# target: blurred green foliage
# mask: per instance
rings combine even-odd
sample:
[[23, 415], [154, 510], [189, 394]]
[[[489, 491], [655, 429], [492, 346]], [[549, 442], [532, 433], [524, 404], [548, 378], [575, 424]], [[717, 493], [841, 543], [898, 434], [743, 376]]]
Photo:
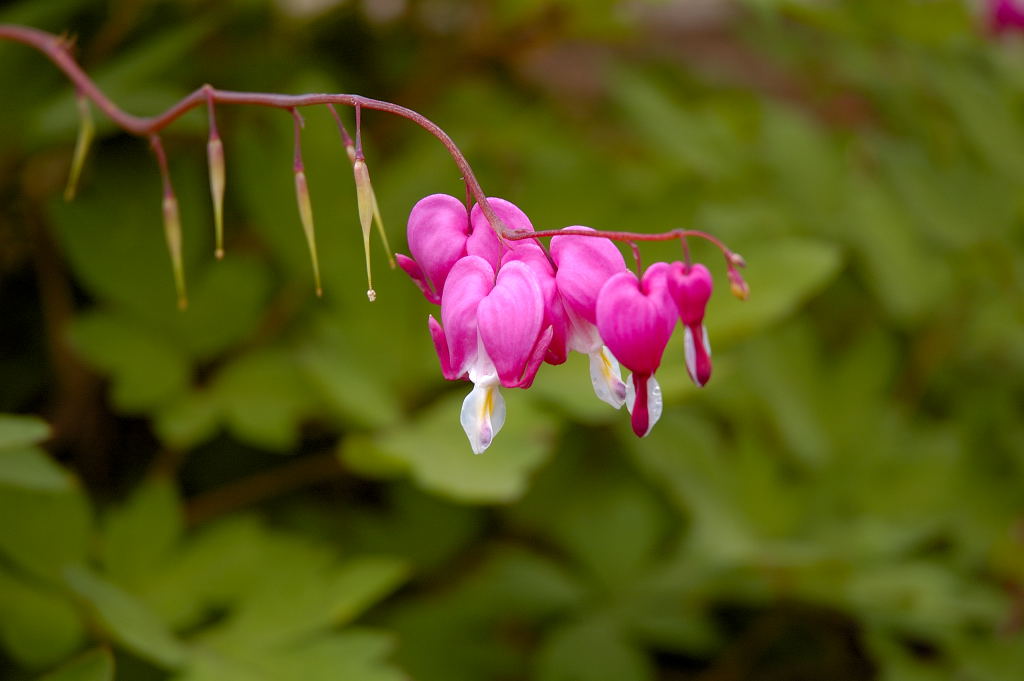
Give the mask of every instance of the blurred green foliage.
[[[530, 391], [507, 391], [508, 423], [487, 454], [472, 457], [457, 419], [465, 387], [442, 382], [425, 326], [428, 304], [376, 254], [378, 302], [367, 304], [352, 173], [327, 111], [307, 110], [303, 142], [327, 294], [316, 300], [291, 184], [291, 119], [282, 111], [218, 108], [227, 161], [227, 258], [214, 261], [202, 113], [188, 114], [164, 135], [181, 206], [191, 307], [178, 313], [161, 229], [159, 176], [146, 146], [98, 118], [98, 137], [73, 204], [60, 200], [75, 136], [74, 92], [50, 63], [21, 45], [0, 44], [0, 412], [0, 427], [0, 676], [13, 679], [124, 680], [579, 681], [854, 679], [1012, 681], [1024, 671], [1024, 41], [990, 39], [959, 0], [748, 1], [715, 3], [552, 0], [337, 2], [23, 0], [0, 11], [0, 20], [76, 34], [80, 61], [114, 100], [133, 113], [154, 114], [206, 81], [228, 90], [356, 92], [416, 108], [443, 126], [466, 152], [487, 191], [519, 203], [541, 229], [576, 224], [644, 232], [699, 225], [745, 254], [752, 297], [745, 304], [728, 297], [723, 276], [707, 313], [716, 375], [702, 392], [689, 385], [676, 338], [660, 372], [667, 409], [650, 438], [635, 440], [624, 418], [592, 397], [583, 360], [544, 369]], [[436, 141], [406, 122], [366, 113], [365, 148], [387, 228], [398, 244], [412, 203], [430, 192], [460, 193], [458, 173]], [[650, 245], [644, 259], [677, 258], [668, 246]], [[720, 276], [714, 253], [693, 244]]]

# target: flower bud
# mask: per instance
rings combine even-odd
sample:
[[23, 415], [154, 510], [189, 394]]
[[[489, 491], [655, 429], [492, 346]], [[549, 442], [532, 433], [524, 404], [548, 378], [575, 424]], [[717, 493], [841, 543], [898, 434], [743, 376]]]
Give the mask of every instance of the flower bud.
[[314, 276], [317, 297], [322, 297], [322, 289], [319, 264], [315, 239], [315, 234], [311, 202], [306, 177], [304, 171], [300, 169], [295, 169], [295, 186], [300, 218], [309, 249]]
[[730, 288], [733, 295], [740, 300], [747, 300], [749, 296], [749, 286], [737, 270], [731, 267], [728, 269], [728, 276], [730, 283]]
[[363, 159], [357, 158], [353, 164], [353, 170], [356, 187], [358, 210], [363, 239], [368, 286], [367, 296], [371, 302], [375, 300], [376, 294], [373, 288], [370, 252], [370, 235], [376, 206], [376, 202], [367, 167]]
[[182, 235], [177, 201], [174, 195], [169, 193], [164, 196], [162, 208], [166, 241], [171, 258], [179, 309], [184, 310], [187, 306], [187, 297], [183, 265], [182, 246]]
[[72, 164], [64, 194], [64, 200], [69, 201], [74, 200], [81, 171], [95, 132], [95, 128], [88, 100], [80, 94], [77, 101], [80, 120], [79, 130], [73, 155]]
[[223, 200], [225, 188], [225, 166], [222, 142], [216, 133], [212, 132], [207, 145], [210, 187], [214, 210], [215, 224], [215, 255], [217, 259], [222, 259], [224, 255], [223, 242]]

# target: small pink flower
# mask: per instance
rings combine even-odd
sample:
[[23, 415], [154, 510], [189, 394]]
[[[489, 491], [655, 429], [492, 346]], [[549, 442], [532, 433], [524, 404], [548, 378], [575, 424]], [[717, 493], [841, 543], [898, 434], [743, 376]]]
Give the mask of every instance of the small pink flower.
[[1024, 30], [1024, 9], [1017, 0], [988, 0], [988, 17], [989, 27], [992, 32], [997, 34]]
[[544, 249], [534, 242], [517, 242], [512, 250], [507, 251], [502, 260], [502, 267], [512, 262], [521, 262], [531, 269], [540, 285], [544, 302], [544, 318], [541, 326], [552, 328], [552, 339], [544, 359], [549, 364], [556, 365], [564, 363], [567, 355], [566, 320], [565, 312], [556, 285], [555, 272]]
[[685, 360], [688, 373], [696, 385], [703, 387], [710, 378], [712, 368], [710, 357], [711, 352], [706, 329], [703, 323], [706, 305], [711, 295], [713, 286], [712, 278], [706, 267], [702, 264], [690, 265], [677, 262], [671, 264], [667, 279], [669, 292], [677, 307], [680, 320], [684, 327], [684, 342]]
[[[545, 309], [543, 327], [551, 326], [553, 334], [552, 341], [544, 358], [547, 363], [555, 365], [564, 363], [566, 356], [566, 328], [565, 315], [557, 295], [554, 269], [544, 249], [533, 239], [504, 241], [502, 264], [514, 261], [519, 261], [527, 265], [534, 272], [543, 294]], [[489, 198], [488, 201], [492, 209], [510, 230], [533, 232], [534, 228], [526, 214], [513, 203], [499, 198]], [[478, 204], [472, 208], [471, 219], [474, 231], [489, 228], [489, 222]]]
[[[555, 279], [560, 300], [563, 306], [567, 327], [567, 349], [589, 355], [592, 385], [598, 398], [617, 409], [625, 403], [627, 390], [622, 378], [618, 362], [605, 345], [597, 328], [596, 310], [598, 294], [605, 283], [614, 275], [626, 271], [624, 260], [617, 247], [609, 239], [568, 235], [553, 237], [551, 241], [551, 256], [557, 267]], [[594, 231], [586, 227], [574, 226], [566, 229]]]
[[541, 287], [530, 267], [515, 260], [502, 266], [496, 275], [490, 263], [480, 256], [469, 255], [456, 262], [447, 276], [441, 301], [442, 327], [432, 315], [429, 319], [429, 326], [444, 376], [450, 380], [468, 378], [475, 386], [463, 403], [460, 421], [469, 439], [474, 453], [481, 453], [489, 446], [504, 423], [505, 405], [497, 387], [530, 387], [551, 341], [552, 329], [543, 325], [545, 308]]
[[410, 214], [407, 227], [407, 236], [412, 258], [396, 253], [396, 262], [414, 281], [431, 303], [440, 304], [445, 283], [451, 269], [462, 258], [468, 255], [480, 256], [494, 268], [498, 267], [502, 251], [502, 246], [496, 234], [485, 221], [483, 225], [471, 223], [465, 205], [454, 197], [442, 194], [435, 194], [421, 199], [413, 208]]
[[627, 393], [626, 403], [630, 411], [633, 430], [640, 437], [647, 435], [660, 416], [662, 408], [660, 387], [652, 375], [658, 368], [678, 316], [676, 307], [669, 295], [666, 279], [670, 267], [665, 263], [655, 263], [648, 268], [640, 281], [632, 272], [627, 271], [614, 275], [603, 285], [597, 298], [596, 311], [597, 326], [603, 339], [614, 356], [632, 372], [632, 384]]

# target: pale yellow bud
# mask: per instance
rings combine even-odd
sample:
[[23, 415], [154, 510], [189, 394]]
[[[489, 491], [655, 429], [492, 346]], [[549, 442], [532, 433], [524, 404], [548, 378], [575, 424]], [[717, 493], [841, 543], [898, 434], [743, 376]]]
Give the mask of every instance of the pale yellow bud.
[[366, 164], [363, 159], [356, 159], [353, 164], [353, 170], [356, 187], [357, 202], [360, 225], [362, 230], [368, 286], [368, 297], [371, 302], [377, 297], [373, 291], [371, 261], [370, 254], [370, 235], [374, 213], [375, 199]]
[[64, 200], [69, 201], [74, 199], [82, 168], [90, 146], [95, 134], [95, 128], [88, 99], [79, 94], [77, 101], [80, 123], [70, 171], [67, 184], [64, 193]]
[[211, 136], [207, 144], [210, 188], [213, 203], [215, 222], [215, 255], [217, 259], [222, 259], [224, 255], [223, 242], [223, 201], [225, 189], [225, 165], [222, 142], [219, 137]]
[[164, 227], [166, 241], [171, 259], [179, 309], [184, 310], [187, 306], [187, 297], [183, 265], [182, 246], [182, 234], [177, 200], [171, 193], [164, 196], [162, 207], [163, 211]]
[[295, 186], [300, 217], [310, 253], [316, 289], [316, 293], [318, 297], [322, 296], [322, 289], [319, 264], [315, 239], [315, 234], [312, 209], [305, 173], [301, 170], [295, 170]]

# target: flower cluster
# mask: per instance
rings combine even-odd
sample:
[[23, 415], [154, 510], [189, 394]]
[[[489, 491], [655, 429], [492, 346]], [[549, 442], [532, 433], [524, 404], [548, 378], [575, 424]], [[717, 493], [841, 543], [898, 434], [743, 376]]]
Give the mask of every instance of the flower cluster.
[[[432, 314], [427, 321], [445, 379], [468, 379], [474, 386], [463, 404], [460, 420], [475, 454], [485, 451], [505, 421], [505, 406], [499, 388], [529, 388], [543, 363], [562, 364], [571, 350], [589, 355], [591, 380], [597, 397], [617, 409], [626, 404], [635, 434], [645, 437], [660, 417], [663, 402], [655, 374], [678, 321], [683, 326], [685, 363], [691, 379], [701, 387], [711, 378], [711, 352], [703, 319], [713, 282], [706, 266], [680, 262], [651, 264], [640, 277], [628, 269], [619, 250], [609, 238], [581, 234], [594, 231], [584, 227], [568, 227], [570, 233], [553, 236], [547, 251], [533, 238], [517, 240], [500, 239], [477, 204], [470, 210], [454, 196], [434, 194], [419, 201], [410, 212], [407, 235], [412, 257], [398, 254], [397, 261], [431, 303], [440, 305], [440, 323]], [[534, 233], [528, 217], [512, 203], [491, 197], [487, 202], [512, 233]], [[633, 373], [626, 382], [621, 377], [620, 363]], [[734, 289], [743, 279], [730, 267]]]

